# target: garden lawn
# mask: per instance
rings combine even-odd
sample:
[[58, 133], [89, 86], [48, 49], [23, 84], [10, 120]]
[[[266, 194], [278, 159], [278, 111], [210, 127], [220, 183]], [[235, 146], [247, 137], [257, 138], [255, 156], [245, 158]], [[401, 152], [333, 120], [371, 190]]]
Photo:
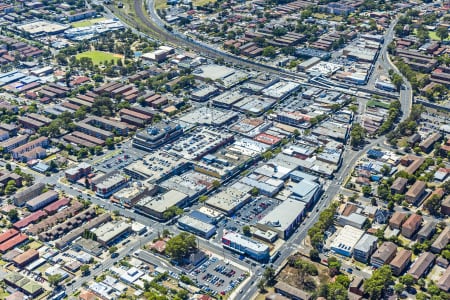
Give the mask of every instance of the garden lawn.
[[116, 64], [118, 60], [122, 58], [122, 56], [121, 55], [107, 52], [92, 50], [94, 51], [88, 51], [81, 53], [77, 54], [75, 58], [80, 59], [84, 57], [87, 57], [92, 59], [94, 65], [98, 65], [103, 63], [106, 61], [110, 62], [113, 58]]

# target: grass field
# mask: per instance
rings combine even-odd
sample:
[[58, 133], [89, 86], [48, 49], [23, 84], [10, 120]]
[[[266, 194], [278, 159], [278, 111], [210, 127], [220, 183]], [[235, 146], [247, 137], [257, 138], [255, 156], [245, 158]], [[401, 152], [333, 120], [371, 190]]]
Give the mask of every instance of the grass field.
[[367, 102], [367, 106], [372, 107], [379, 107], [387, 109], [389, 108], [389, 104], [387, 103], [375, 100], [370, 100]]
[[107, 19], [105, 18], [101, 17], [103, 18], [97, 18], [85, 20], [83, 20], [71, 23], [71, 26], [75, 28], [82, 27], [90, 26], [95, 24], [97, 22], [103, 21]]
[[110, 62], [110, 61], [114, 59], [116, 64], [119, 59], [123, 59], [121, 55], [107, 52], [99, 51], [97, 51], [93, 50], [95, 51], [88, 51], [81, 53], [77, 54], [75, 58], [80, 59], [84, 57], [87, 57], [92, 59], [94, 65], [98, 65], [103, 63], [106, 61]]
[[[163, 9], [168, 7], [167, 2], [167, 0], [155, 0], [155, 8], [158, 9]], [[216, 1], [214, 0], [194, 0], [192, 1], [194, 6], [202, 6], [208, 3], [211, 3]]]

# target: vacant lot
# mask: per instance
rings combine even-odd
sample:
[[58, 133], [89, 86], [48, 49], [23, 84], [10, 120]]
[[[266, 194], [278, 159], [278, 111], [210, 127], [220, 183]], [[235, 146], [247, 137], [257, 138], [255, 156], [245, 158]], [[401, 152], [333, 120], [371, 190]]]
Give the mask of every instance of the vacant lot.
[[119, 59], [123, 59], [121, 55], [107, 52], [99, 51], [93, 50], [95, 51], [88, 51], [81, 53], [77, 54], [75, 58], [80, 59], [84, 57], [87, 57], [92, 59], [94, 65], [97, 65], [102, 64], [106, 61], [110, 62], [112, 60], [116, 61], [115, 62], [116, 64]]
[[90, 26], [95, 24], [96, 23], [101, 21], [105, 21], [107, 19], [102, 17], [103, 18], [97, 18], [85, 20], [83, 20], [71, 23], [71, 26], [75, 28], [82, 27]]

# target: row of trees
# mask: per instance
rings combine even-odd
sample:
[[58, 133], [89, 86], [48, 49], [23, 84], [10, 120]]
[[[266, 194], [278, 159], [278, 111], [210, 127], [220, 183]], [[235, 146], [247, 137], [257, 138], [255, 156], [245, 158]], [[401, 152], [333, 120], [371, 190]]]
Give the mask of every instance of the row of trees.
[[334, 201], [328, 208], [321, 212], [319, 216], [319, 220], [308, 230], [308, 235], [311, 241], [311, 245], [316, 249], [320, 247], [325, 239], [324, 234], [327, 229], [333, 224], [334, 220], [334, 214], [337, 208], [338, 204]]

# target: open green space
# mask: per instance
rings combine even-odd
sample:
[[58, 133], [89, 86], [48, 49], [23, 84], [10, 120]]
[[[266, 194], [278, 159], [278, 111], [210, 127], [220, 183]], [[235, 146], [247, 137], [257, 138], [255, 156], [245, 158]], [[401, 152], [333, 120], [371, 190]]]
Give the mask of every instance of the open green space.
[[121, 55], [116, 54], [107, 52], [92, 50], [94, 51], [88, 51], [81, 53], [77, 54], [75, 58], [80, 59], [84, 57], [91, 58], [94, 65], [98, 65], [103, 63], [106, 61], [111, 62], [109, 61], [114, 60], [116, 64], [118, 60], [121, 59]]
[[367, 106], [372, 107], [379, 107], [387, 109], [389, 109], [389, 104], [387, 103], [376, 100], [370, 100], [367, 102]]
[[[155, 0], [155, 9], [164, 9], [168, 7], [167, 2], [167, 0]], [[193, 0], [193, 6], [202, 6], [206, 4], [215, 2], [215, 0]]]
[[82, 27], [92, 26], [93, 25], [98, 22], [106, 20], [106, 18], [103, 17], [99, 18], [98, 18], [83, 20], [71, 23], [71, 26], [75, 28]]
[[[436, 31], [430, 31], [429, 33], [430, 39], [438, 41], [442, 40], [437, 36]], [[447, 38], [443, 41], [450, 41], [450, 36], [449, 38]]]

